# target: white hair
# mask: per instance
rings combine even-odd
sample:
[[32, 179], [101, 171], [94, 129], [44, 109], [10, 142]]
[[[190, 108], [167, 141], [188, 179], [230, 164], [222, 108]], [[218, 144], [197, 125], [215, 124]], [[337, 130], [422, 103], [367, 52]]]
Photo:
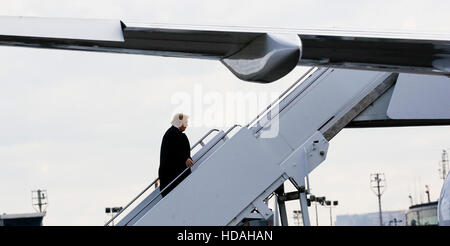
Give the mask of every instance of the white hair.
[[171, 123], [174, 126], [178, 128], [180, 128], [182, 126], [188, 127], [187, 126], [189, 116], [185, 114], [181, 113], [177, 113], [179, 114], [175, 114]]

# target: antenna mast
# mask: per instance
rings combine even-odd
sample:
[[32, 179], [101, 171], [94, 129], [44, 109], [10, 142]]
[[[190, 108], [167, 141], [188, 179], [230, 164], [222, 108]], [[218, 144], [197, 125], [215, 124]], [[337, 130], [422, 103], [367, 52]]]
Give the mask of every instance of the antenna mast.
[[32, 191], [32, 204], [36, 211], [41, 212], [39, 213], [46, 212], [46, 210], [48, 203], [47, 191], [38, 189], [39, 190]]
[[439, 164], [439, 171], [440, 177], [445, 183], [445, 179], [446, 179], [449, 167], [449, 161], [448, 152], [445, 150], [443, 150], [442, 155], [442, 159]]

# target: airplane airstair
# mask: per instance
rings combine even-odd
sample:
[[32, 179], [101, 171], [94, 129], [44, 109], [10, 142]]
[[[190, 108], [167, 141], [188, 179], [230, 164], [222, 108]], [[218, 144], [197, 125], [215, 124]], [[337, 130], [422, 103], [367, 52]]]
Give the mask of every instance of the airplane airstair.
[[[386, 92], [397, 81], [398, 73], [326, 68], [312, 68], [290, 87], [273, 103], [246, 126], [234, 126], [225, 132], [214, 129], [210, 131], [195, 144], [192, 148], [201, 147], [193, 156], [195, 164], [190, 175], [164, 198], [160, 196], [161, 192], [158, 187], [135, 206], [131, 206], [153, 186], [156, 180], [145, 189], [118, 214], [123, 216], [116, 225], [122, 226], [175, 225], [239, 225], [244, 219], [267, 219], [273, 215], [266, 202], [285, 181], [290, 180], [299, 191], [299, 197], [304, 224], [309, 226], [309, 217], [307, 207], [305, 177], [326, 159], [329, 141], [350, 122]], [[205, 142], [206, 138], [212, 136], [211, 140]]]

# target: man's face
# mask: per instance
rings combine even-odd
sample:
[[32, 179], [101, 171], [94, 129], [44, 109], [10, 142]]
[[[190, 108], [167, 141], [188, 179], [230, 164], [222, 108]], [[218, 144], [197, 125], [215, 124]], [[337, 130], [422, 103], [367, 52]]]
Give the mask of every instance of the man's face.
[[184, 132], [186, 130], [187, 126], [183, 125], [181, 126], [179, 127], [181, 128], [179, 128], [181, 132]]

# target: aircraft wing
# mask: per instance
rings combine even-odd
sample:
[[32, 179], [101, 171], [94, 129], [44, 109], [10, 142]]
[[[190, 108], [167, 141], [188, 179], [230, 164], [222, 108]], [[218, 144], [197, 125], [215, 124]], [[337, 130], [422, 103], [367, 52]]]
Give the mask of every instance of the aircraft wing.
[[311, 29], [290, 30], [286, 29], [202, 26], [192, 26], [161, 24], [144, 24], [113, 20], [69, 19], [25, 17], [0, 17], [0, 45], [106, 52], [122, 53], [219, 60], [236, 76], [246, 81], [269, 82], [275, 81], [288, 73], [297, 65], [342, 67], [346, 68], [393, 71], [426, 74], [437, 74], [450, 75], [450, 34], [418, 33]]

